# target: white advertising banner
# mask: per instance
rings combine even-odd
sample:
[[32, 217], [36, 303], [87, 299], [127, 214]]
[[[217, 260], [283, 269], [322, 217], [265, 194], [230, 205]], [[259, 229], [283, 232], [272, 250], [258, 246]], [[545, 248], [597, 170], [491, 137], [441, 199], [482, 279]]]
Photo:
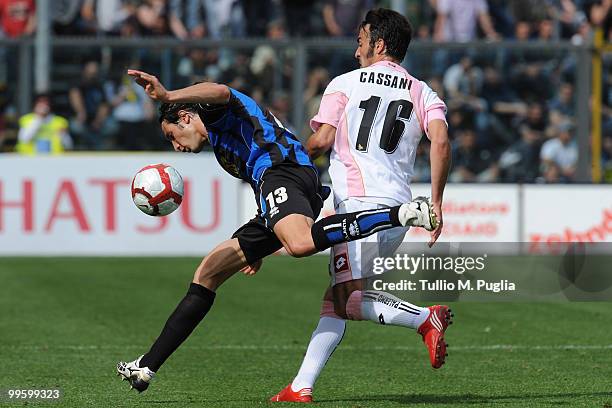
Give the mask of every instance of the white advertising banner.
[[[517, 242], [519, 238], [519, 188], [515, 185], [472, 185], [450, 184], [445, 188], [443, 208], [444, 228], [439, 242]], [[421, 228], [412, 228], [406, 235], [405, 242], [428, 242], [430, 233]], [[412, 188], [413, 197], [422, 196], [431, 196], [431, 185], [415, 184]]]
[[[74, 155], [57, 157], [26, 157], [2, 154], [0, 161], [0, 255], [204, 255], [222, 240], [228, 238], [240, 224], [239, 181], [226, 174], [211, 155], [149, 154]], [[143, 166], [155, 163], [166, 163], [176, 168], [183, 177], [185, 192], [182, 204], [178, 210], [166, 217], [151, 217], [138, 210], [131, 200], [130, 184], [133, 176]]]
[[524, 225], [522, 241], [550, 246], [557, 242], [612, 242], [612, 185], [568, 185], [548, 186], [527, 185], [522, 188], [524, 192], [523, 221]]
[[[135, 256], [204, 255], [254, 215], [257, 209], [251, 188], [222, 171], [212, 154], [135, 154], [68, 155], [59, 157], [25, 157], [7, 154], [0, 157], [0, 255], [76, 255]], [[466, 185], [450, 184], [445, 191], [444, 214], [445, 227], [441, 242], [517, 242], [550, 243], [567, 241], [612, 242], [612, 186], [598, 185], [562, 185], [554, 186], [532, 185]], [[182, 174], [185, 184], [185, 194], [181, 208], [166, 217], [149, 217], [135, 207], [131, 200], [130, 183], [133, 176], [140, 168], [152, 163], [166, 163], [174, 167]], [[426, 242], [429, 238], [429, 232], [414, 228], [406, 236], [406, 242]], [[413, 196], [430, 195], [430, 186], [425, 184], [413, 185]], [[321, 216], [333, 214], [333, 206], [329, 198]]]

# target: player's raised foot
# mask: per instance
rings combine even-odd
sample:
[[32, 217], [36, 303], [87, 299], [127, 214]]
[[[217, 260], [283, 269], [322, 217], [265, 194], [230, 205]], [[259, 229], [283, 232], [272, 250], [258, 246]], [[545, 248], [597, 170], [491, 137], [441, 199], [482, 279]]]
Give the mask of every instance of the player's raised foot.
[[293, 391], [290, 384], [287, 386], [277, 394], [270, 399], [271, 402], [290, 402], [309, 403], [313, 403], [312, 396], [312, 388], [304, 388], [297, 391]]
[[131, 388], [135, 389], [139, 392], [145, 391], [148, 387], [150, 382], [155, 375], [156, 374], [147, 367], [140, 367], [139, 364], [142, 357], [141, 355], [138, 359], [131, 362], [119, 362], [117, 365], [117, 375], [123, 378], [121, 379], [130, 383]]
[[445, 362], [447, 345], [444, 339], [445, 332], [449, 324], [452, 324], [452, 320], [453, 315], [448, 307], [444, 305], [429, 306], [430, 314], [426, 321], [421, 324], [418, 328], [418, 333], [422, 335], [424, 342], [428, 349], [431, 364], [433, 368], [440, 368]]
[[434, 230], [437, 226], [437, 219], [432, 206], [427, 197], [417, 197], [411, 201], [400, 206], [398, 215], [400, 223], [404, 226], [422, 227], [429, 231]]

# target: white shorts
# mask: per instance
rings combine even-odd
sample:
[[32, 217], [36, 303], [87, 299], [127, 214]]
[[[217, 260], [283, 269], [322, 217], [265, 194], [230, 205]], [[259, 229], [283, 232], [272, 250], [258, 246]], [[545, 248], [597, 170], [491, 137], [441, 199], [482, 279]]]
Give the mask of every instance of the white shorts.
[[[409, 228], [407, 227], [398, 227], [380, 231], [362, 239], [336, 245], [331, 249], [330, 256], [330, 266], [331, 286], [348, 281], [369, 277], [374, 275], [372, 270], [362, 271], [362, 263], [366, 263], [372, 264], [374, 257], [382, 257], [392, 256], [401, 244], [405, 235]], [[336, 208], [336, 214], [353, 212], [365, 210], [387, 208], [388, 206], [358, 200], [350, 198], [339, 204]], [[368, 259], [372, 261], [367, 262]]]

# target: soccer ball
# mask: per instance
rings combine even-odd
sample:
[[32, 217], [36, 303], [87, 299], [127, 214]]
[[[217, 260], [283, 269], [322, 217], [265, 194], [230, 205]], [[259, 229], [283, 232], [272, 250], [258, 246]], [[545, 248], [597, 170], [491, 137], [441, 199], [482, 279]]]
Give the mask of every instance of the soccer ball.
[[135, 205], [143, 212], [152, 216], [165, 216], [176, 210], [180, 205], [182, 201], [184, 191], [182, 178], [176, 169], [166, 164], [155, 164], [146, 166], [137, 172], [133, 179], [131, 187], [132, 198]]

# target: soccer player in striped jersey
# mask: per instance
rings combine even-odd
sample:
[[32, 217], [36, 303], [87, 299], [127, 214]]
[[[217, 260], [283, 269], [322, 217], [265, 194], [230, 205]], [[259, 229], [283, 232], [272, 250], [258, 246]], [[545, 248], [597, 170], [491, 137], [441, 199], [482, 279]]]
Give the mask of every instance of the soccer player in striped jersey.
[[[436, 242], [442, 230], [442, 198], [450, 163], [450, 148], [445, 117], [446, 106], [428, 86], [410, 75], [400, 64], [404, 59], [411, 37], [411, 26], [405, 17], [392, 10], [379, 9], [369, 11], [359, 29], [358, 46], [355, 55], [362, 67], [334, 78], [325, 90], [318, 113], [310, 122], [315, 132], [308, 141], [307, 150], [313, 158], [331, 149], [329, 173], [331, 177], [337, 214], [368, 211], [373, 214], [412, 199], [410, 187], [417, 147], [424, 132], [431, 141], [431, 194], [438, 225], [431, 233], [430, 247]], [[428, 349], [431, 365], [438, 369], [444, 364], [446, 353], [445, 332], [452, 316], [447, 306], [419, 307], [384, 291], [367, 289], [367, 278], [373, 276], [373, 271], [362, 270], [362, 265], [369, 265], [364, 259], [392, 255], [401, 243], [408, 228], [395, 228], [376, 232], [361, 240], [337, 244], [332, 248], [330, 263], [331, 286], [325, 293], [319, 322], [313, 334], [299, 372], [291, 383], [270, 400], [274, 401], [311, 402], [313, 384], [345, 333], [345, 320], [365, 320], [384, 325], [395, 325], [415, 329], [422, 337]]]
[[209, 142], [219, 163], [231, 175], [247, 182], [252, 186], [259, 209], [257, 215], [209, 253], [197, 268], [187, 293], [170, 316], [161, 333], [147, 353], [132, 362], [120, 362], [117, 366], [118, 374], [139, 391], [144, 391], [157, 370], [195, 328], [211, 308], [219, 286], [238, 271], [255, 272], [260, 267], [263, 258], [284, 247], [291, 256], [300, 257], [310, 255], [339, 243], [366, 237], [378, 230], [410, 225], [432, 229], [436, 227], [433, 212], [427, 200], [410, 201], [372, 214], [370, 210], [341, 214], [315, 221], [320, 212], [326, 192], [320, 184], [317, 172], [302, 144], [268, 111], [262, 108], [250, 97], [225, 85], [212, 83], [201, 83], [173, 91], [167, 90], [154, 75], [135, 70], [127, 71], [152, 99], [161, 102], [159, 119], [163, 133], [177, 151], [197, 153]]

